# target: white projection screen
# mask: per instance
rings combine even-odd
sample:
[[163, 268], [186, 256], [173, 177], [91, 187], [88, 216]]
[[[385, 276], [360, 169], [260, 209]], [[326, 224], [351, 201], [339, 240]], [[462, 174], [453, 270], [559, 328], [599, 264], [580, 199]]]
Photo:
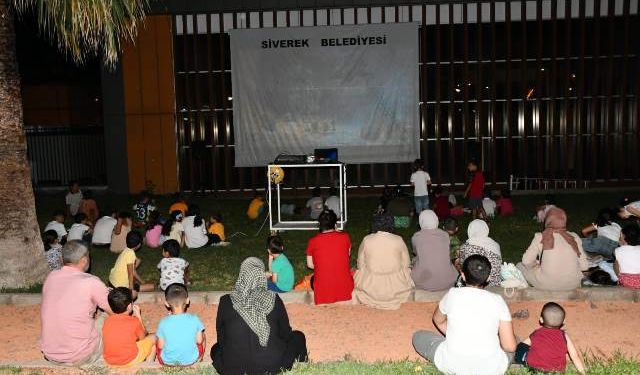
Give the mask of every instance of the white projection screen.
[[407, 162], [419, 157], [419, 124], [418, 25], [413, 23], [259, 29], [235, 29], [230, 31], [233, 105], [233, 120], [235, 143], [235, 166], [240, 167], [263, 166], [271, 162], [280, 154], [311, 154], [315, 148], [338, 147], [340, 161], [348, 163]]

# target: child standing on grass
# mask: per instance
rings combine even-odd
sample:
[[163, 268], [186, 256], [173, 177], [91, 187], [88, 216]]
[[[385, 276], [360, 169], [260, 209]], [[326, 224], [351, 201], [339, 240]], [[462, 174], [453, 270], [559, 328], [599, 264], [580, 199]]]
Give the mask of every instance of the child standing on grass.
[[293, 289], [294, 281], [294, 271], [290, 262], [284, 253], [284, 245], [280, 236], [276, 235], [267, 238], [268, 266], [268, 271], [265, 273], [267, 277], [267, 286], [269, 290], [279, 293], [289, 292]]
[[424, 171], [424, 166], [421, 159], [416, 159], [414, 162], [414, 171], [410, 178], [411, 185], [414, 187], [414, 195], [415, 213], [417, 217], [424, 210], [429, 209], [429, 201], [428, 188], [431, 184], [430, 175]]
[[127, 367], [147, 361], [152, 362], [155, 357], [155, 336], [147, 332], [141, 317], [140, 307], [133, 304], [131, 291], [127, 288], [119, 287], [111, 290], [108, 295], [108, 302], [113, 314], [106, 318], [102, 329], [103, 343], [103, 358], [108, 365], [120, 367]]
[[91, 226], [92, 224], [89, 220], [86, 214], [82, 213], [77, 213], [74, 217], [75, 222], [71, 227], [67, 236], [67, 241], [76, 240], [82, 240], [90, 243], [92, 230]]
[[154, 284], [146, 284], [138, 274], [136, 270], [139, 266], [141, 261], [135, 254], [141, 247], [142, 243], [142, 236], [136, 231], [132, 231], [127, 234], [126, 241], [127, 246], [120, 254], [110, 272], [109, 282], [113, 288], [122, 287], [129, 288], [132, 292], [134, 301], [137, 297], [138, 292], [154, 291]]
[[146, 228], [144, 241], [146, 246], [152, 248], [158, 248], [160, 245], [160, 238], [162, 230], [162, 226], [160, 223], [160, 216], [158, 211], [152, 211], [149, 216], [148, 222]]
[[456, 219], [452, 217], [449, 217], [444, 220], [443, 226], [443, 230], [449, 235], [450, 243], [450, 258], [453, 262], [458, 259], [458, 252], [460, 247], [462, 243], [457, 235], [459, 230], [458, 223]]
[[256, 192], [254, 197], [250, 203], [246, 212], [247, 216], [250, 220], [256, 220], [264, 211], [265, 203], [263, 195], [258, 192]]
[[60, 243], [64, 243], [68, 234], [64, 224], [65, 220], [65, 216], [64, 212], [60, 210], [57, 210], [53, 212], [52, 220], [44, 227], [44, 232], [51, 230], [56, 231], [58, 240]]
[[78, 212], [83, 196], [82, 192], [77, 181], [71, 181], [69, 184], [69, 190], [65, 197], [66, 209], [66, 216], [75, 216]]
[[157, 266], [161, 273], [159, 285], [161, 291], [165, 291], [169, 285], [176, 283], [188, 285], [188, 271], [189, 263], [184, 259], [179, 257], [180, 255], [180, 245], [175, 239], [169, 239], [163, 243], [163, 253], [162, 251], [163, 258]]
[[477, 163], [473, 160], [468, 162], [467, 167], [471, 179], [463, 197], [468, 198], [468, 207], [472, 213], [473, 219], [485, 219], [486, 217], [482, 203], [484, 195], [485, 181], [482, 171], [478, 167]]
[[61, 269], [63, 265], [62, 254], [61, 250], [62, 248], [58, 240], [58, 233], [54, 230], [48, 230], [43, 233], [42, 241], [43, 240], [46, 259], [50, 270], [52, 271]]
[[522, 364], [534, 370], [545, 372], [564, 372], [566, 367], [566, 355], [568, 354], [571, 360], [579, 373], [585, 374], [585, 367], [582, 358], [566, 331], [562, 330], [564, 323], [565, 315], [565, 311], [562, 306], [553, 302], [549, 302], [544, 305], [541, 313], [540, 320], [541, 327], [535, 331], [525, 340], [517, 346], [515, 357], [515, 363]]
[[182, 284], [175, 283], [168, 286], [165, 292], [165, 306], [171, 310], [171, 314], [160, 321], [157, 331], [157, 357], [158, 361], [161, 365], [172, 366], [189, 366], [197, 362], [202, 360], [206, 344], [205, 327], [197, 316], [186, 312], [187, 308], [190, 303], [187, 288]]
[[143, 191], [140, 196], [140, 201], [133, 206], [134, 216], [134, 226], [138, 228], [145, 227], [149, 218], [150, 213], [156, 210], [156, 207], [152, 203], [151, 196], [147, 191]]

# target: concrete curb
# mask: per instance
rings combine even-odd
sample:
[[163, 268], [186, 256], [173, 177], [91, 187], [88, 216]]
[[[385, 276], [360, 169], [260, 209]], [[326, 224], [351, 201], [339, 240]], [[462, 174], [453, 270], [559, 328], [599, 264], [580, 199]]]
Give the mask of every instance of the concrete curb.
[[[620, 287], [593, 287], [583, 288], [567, 291], [551, 291], [529, 288], [517, 290], [510, 292], [498, 287], [489, 287], [490, 291], [500, 295], [508, 302], [544, 301], [619, 301], [640, 302], [640, 290], [633, 290]], [[22, 306], [37, 305], [41, 303], [41, 294], [33, 293], [0, 293], [0, 305], [15, 305]], [[221, 297], [231, 292], [225, 291], [211, 291], [207, 292], [190, 292], [191, 303], [214, 305], [218, 304]], [[313, 305], [313, 291], [293, 291], [279, 295], [285, 304], [300, 304]], [[421, 290], [416, 290], [410, 295], [409, 302], [418, 302], [431, 303], [440, 301], [446, 291], [433, 292]], [[163, 293], [159, 292], [139, 293], [138, 302], [152, 304], [161, 303], [165, 300]], [[351, 302], [342, 303], [346, 305], [358, 304], [354, 297]]]

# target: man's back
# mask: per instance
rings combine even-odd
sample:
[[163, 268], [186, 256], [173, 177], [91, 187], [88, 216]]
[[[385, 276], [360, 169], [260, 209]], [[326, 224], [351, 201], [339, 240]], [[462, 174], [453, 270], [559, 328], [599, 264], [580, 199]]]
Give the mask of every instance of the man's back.
[[47, 359], [64, 363], [74, 363], [85, 358], [93, 352], [100, 339], [100, 333], [95, 324], [94, 314], [97, 306], [108, 310], [107, 295], [108, 291], [105, 285], [96, 277], [69, 266], [65, 266], [60, 270], [51, 272], [43, 285], [41, 313], [42, 325], [42, 350]]

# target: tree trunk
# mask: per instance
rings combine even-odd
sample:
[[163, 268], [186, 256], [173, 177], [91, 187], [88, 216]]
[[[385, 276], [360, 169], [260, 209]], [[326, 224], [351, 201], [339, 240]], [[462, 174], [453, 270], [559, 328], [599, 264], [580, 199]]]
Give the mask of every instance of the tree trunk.
[[41, 282], [48, 273], [48, 268], [43, 252], [43, 247], [36, 217], [35, 202], [31, 181], [30, 169], [27, 161], [25, 133], [23, 127], [23, 116], [20, 83], [16, 56], [14, 18], [7, 0], [0, 0], [0, 288], [22, 288]]

